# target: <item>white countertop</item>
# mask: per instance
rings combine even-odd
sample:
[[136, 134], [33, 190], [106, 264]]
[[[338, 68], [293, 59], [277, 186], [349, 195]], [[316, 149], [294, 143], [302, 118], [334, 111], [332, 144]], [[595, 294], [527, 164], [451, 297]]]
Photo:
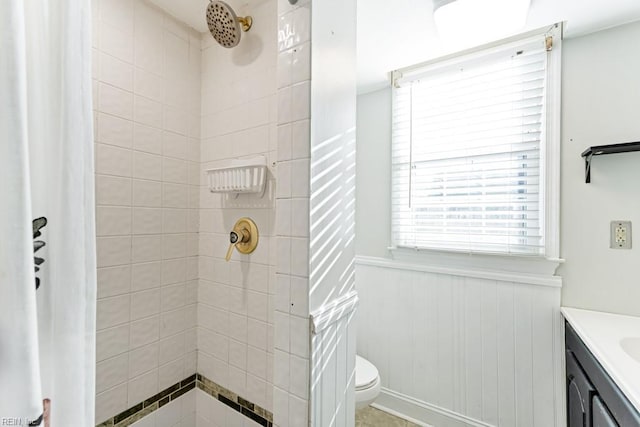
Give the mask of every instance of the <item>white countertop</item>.
[[640, 363], [627, 354], [619, 344], [622, 339], [628, 337], [640, 337], [640, 317], [628, 316], [566, 307], [562, 307], [561, 311], [565, 318], [612, 379], [638, 411], [640, 411]]

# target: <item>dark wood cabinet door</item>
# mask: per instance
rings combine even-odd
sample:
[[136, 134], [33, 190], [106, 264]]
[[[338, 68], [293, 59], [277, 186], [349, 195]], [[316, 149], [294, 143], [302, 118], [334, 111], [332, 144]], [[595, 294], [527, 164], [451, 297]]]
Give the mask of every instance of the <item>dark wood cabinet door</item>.
[[593, 397], [592, 411], [593, 415], [592, 416], [592, 427], [619, 427], [617, 423], [612, 416], [604, 403], [598, 395]]
[[579, 387], [574, 377], [573, 379], [569, 380], [567, 393], [568, 403], [568, 411], [567, 415], [568, 427], [590, 427], [587, 423], [587, 416], [588, 414], [587, 409], [584, 404], [584, 400]]

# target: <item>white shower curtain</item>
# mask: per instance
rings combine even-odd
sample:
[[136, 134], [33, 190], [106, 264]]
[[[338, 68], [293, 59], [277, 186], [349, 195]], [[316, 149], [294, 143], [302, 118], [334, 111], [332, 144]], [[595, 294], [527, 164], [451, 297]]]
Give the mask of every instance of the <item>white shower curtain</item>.
[[1, 0], [0, 5], [0, 425], [45, 425], [37, 420], [43, 415], [43, 400], [47, 400], [51, 427], [94, 426], [95, 362], [95, 302], [96, 292], [94, 202], [91, 84], [91, 0]]

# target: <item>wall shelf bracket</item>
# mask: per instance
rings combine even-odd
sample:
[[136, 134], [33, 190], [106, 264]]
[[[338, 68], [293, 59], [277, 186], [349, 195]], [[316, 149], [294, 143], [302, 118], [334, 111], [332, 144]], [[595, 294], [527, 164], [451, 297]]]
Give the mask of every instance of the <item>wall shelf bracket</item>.
[[630, 142], [628, 143], [612, 144], [608, 145], [592, 146], [583, 151], [581, 155], [584, 159], [585, 163], [585, 183], [591, 183], [591, 168], [592, 158], [595, 156], [610, 154], [640, 151], [640, 142]]

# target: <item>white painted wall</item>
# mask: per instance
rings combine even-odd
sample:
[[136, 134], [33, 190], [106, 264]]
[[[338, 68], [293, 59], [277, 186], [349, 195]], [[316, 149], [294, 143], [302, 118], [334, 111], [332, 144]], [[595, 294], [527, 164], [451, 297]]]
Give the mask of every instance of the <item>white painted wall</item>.
[[[579, 155], [588, 146], [635, 141], [640, 141], [640, 78], [640, 56], [629, 53], [640, 43], [640, 23], [636, 22], [578, 38], [567, 40], [563, 46], [562, 176], [561, 217], [561, 255], [567, 262], [557, 271], [564, 279], [562, 305], [634, 315], [640, 315], [640, 200], [640, 152], [595, 157], [592, 164], [592, 183], [584, 184], [584, 163]], [[609, 224], [611, 220], [632, 220], [636, 239], [632, 250], [609, 249]]]
[[[314, 320], [332, 310], [336, 301], [350, 294], [354, 289], [355, 223], [355, 176], [356, 154], [355, 150], [356, 104], [356, 0], [324, 0], [312, 2], [311, 113], [310, 213], [309, 264], [309, 307]], [[314, 335], [311, 341], [311, 369], [310, 424], [314, 426], [354, 426], [355, 334], [353, 316], [347, 315], [332, 322], [328, 328]]]

